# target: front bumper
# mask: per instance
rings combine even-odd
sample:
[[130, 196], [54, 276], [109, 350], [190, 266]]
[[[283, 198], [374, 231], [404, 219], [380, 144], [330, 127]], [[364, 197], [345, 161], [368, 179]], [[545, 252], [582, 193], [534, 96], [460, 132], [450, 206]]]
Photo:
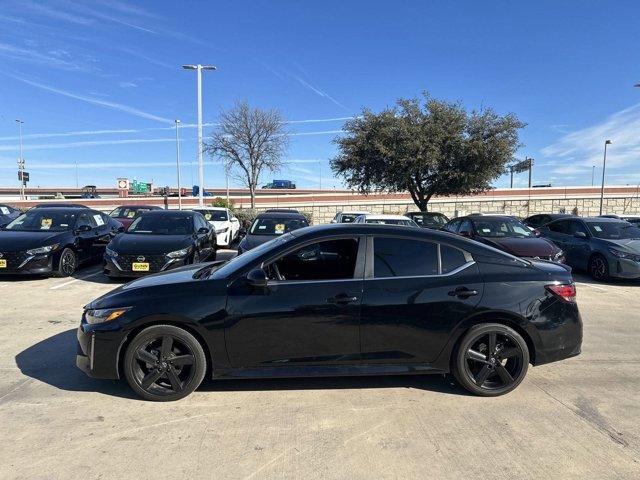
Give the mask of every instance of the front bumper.
[[90, 377], [108, 379], [119, 379], [120, 377], [118, 366], [118, 361], [121, 347], [126, 339], [126, 335], [121, 330], [107, 330], [103, 331], [95, 328], [87, 323], [83, 320], [77, 331], [77, 343], [76, 366]]
[[132, 278], [145, 276], [151, 274], [169, 270], [189, 264], [189, 256], [169, 260], [158, 266], [150, 267], [150, 271], [134, 271], [126, 267], [119, 262], [118, 259], [105, 254], [103, 258], [103, 273], [111, 277], [123, 277]]
[[23, 253], [20, 255], [7, 255], [5, 259], [7, 262], [7, 266], [3, 268], [0, 268], [0, 275], [4, 274], [9, 275], [31, 275], [48, 274], [53, 271], [53, 254], [29, 255]]
[[615, 278], [626, 279], [640, 279], [640, 263], [629, 259], [619, 258], [612, 255], [608, 258], [610, 276]]

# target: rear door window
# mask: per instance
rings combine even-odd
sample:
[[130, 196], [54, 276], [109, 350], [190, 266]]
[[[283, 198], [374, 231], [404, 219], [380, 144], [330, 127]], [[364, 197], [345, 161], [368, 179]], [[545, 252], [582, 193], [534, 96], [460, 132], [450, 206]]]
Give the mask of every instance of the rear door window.
[[436, 243], [399, 238], [383, 237], [375, 237], [374, 242], [374, 278], [438, 275], [438, 251]]
[[467, 260], [465, 254], [462, 250], [447, 245], [441, 244], [440, 249], [441, 261], [442, 273], [444, 274], [449, 273], [461, 267], [467, 263]]
[[552, 222], [546, 226], [550, 229], [550, 231], [557, 233], [563, 234], [567, 234], [569, 225], [569, 222], [565, 220], [561, 220], [559, 221]]

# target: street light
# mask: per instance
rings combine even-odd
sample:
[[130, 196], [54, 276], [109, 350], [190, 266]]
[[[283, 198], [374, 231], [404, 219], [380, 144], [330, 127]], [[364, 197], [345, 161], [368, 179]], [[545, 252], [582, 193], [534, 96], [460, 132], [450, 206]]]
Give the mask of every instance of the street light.
[[604, 196], [605, 176], [606, 163], [607, 145], [613, 144], [611, 140], [606, 140], [604, 146], [603, 172], [602, 177], [601, 193], [599, 215], [603, 215], [603, 200]]
[[179, 128], [180, 120], [176, 119], [175, 121], [176, 141], [176, 160], [177, 176], [177, 180], [178, 198], [179, 210], [183, 209], [182, 208], [181, 189], [180, 165], [180, 157], [179, 134]]
[[20, 199], [24, 201], [24, 177], [23, 179], [24, 169], [23, 145], [22, 136], [22, 126], [25, 122], [19, 119], [16, 119], [15, 122], [18, 123], [19, 129], [20, 156], [18, 160], [18, 173], [20, 185]]
[[182, 65], [182, 68], [188, 70], [197, 70], [197, 142], [198, 154], [199, 176], [199, 205], [204, 206], [204, 174], [203, 151], [202, 117], [202, 70], [216, 70], [217, 68], [212, 65], [204, 65], [199, 64], [195, 65]]
[[591, 184], [592, 188], [594, 186], [595, 170], [596, 166], [594, 164], [592, 167], [592, 180]]

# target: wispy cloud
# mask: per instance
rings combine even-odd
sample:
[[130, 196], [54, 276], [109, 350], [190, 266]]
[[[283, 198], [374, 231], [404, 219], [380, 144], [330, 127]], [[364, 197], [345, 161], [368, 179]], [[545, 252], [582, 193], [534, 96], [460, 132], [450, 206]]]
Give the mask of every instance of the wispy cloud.
[[53, 19], [66, 21], [72, 23], [84, 25], [90, 25], [94, 23], [93, 19], [67, 12], [66, 12], [59, 8], [50, 7], [44, 4], [23, 0], [20, 4], [20, 8], [29, 10], [35, 14], [44, 16]]
[[[154, 139], [128, 139], [106, 140], [85, 141], [41, 144], [28, 144], [23, 146], [23, 150], [38, 150], [47, 149], [45, 150], [71, 148], [90, 147], [110, 145], [118, 145], [137, 144], [152, 143], [175, 142], [175, 138], [156, 138]], [[0, 145], [0, 151], [19, 151], [19, 145]]]
[[585, 173], [594, 165], [598, 165], [602, 163], [605, 140], [610, 139], [614, 143], [608, 148], [607, 165], [615, 169], [627, 166], [640, 160], [640, 103], [613, 114], [598, 124], [566, 134], [554, 143], [542, 149], [541, 152], [547, 160], [552, 160], [557, 166], [552, 172], [559, 174]]
[[122, 88], [135, 88], [138, 86], [135, 82], [127, 81], [121, 81], [117, 84]]
[[[23, 135], [23, 139], [33, 139], [82, 136], [92, 136], [116, 134], [133, 134], [150, 132], [155, 131], [163, 131], [174, 130], [174, 126], [166, 127], [154, 127], [134, 129], [133, 128], [117, 129], [109, 129], [87, 130], [53, 133], [41, 133], [27, 134]], [[341, 117], [337, 118], [292, 120], [284, 122], [288, 124], [300, 124], [313, 123], [332, 122], [340, 120], [347, 120], [354, 117]], [[309, 135], [320, 135], [342, 133], [342, 130], [329, 130], [329, 131], [295, 132], [291, 133], [292, 136]], [[197, 124], [187, 123], [180, 123], [180, 129], [189, 129], [196, 128]], [[0, 141], [9, 141], [18, 140], [19, 136], [8, 136], [4, 137], [0, 137]], [[211, 122], [207, 122], [202, 125], [206, 127], [216, 126], [218, 123]]]
[[8, 75], [17, 80], [37, 88], [88, 103], [107, 108], [120, 111], [143, 118], [164, 123], [173, 123], [172, 120], [148, 113], [133, 107], [118, 103], [81, 95], [29, 80], [25, 78], [14, 75]]
[[0, 43], [0, 56], [11, 59], [34, 64], [43, 65], [48, 67], [71, 71], [92, 71], [96, 69], [90, 63], [84, 62], [76, 63], [66, 51], [60, 50], [53, 50], [44, 53], [37, 51], [35, 47], [25, 48], [5, 43]]
[[299, 82], [299, 83], [319, 96], [327, 99], [339, 107], [343, 109], [348, 111], [349, 109], [327, 93], [320, 89], [314, 86], [300, 77], [296, 75], [292, 74], [292, 77]]

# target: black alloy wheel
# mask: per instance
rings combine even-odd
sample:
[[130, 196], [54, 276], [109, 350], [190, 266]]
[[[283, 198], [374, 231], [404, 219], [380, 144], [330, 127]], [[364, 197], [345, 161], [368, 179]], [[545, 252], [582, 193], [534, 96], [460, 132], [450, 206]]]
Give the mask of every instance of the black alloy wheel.
[[608, 280], [609, 276], [609, 268], [607, 260], [601, 255], [597, 254], [592, 256], [588, 264], [588, 272], [592, 278], [598, 281], [604, 281]]
[[136, 336], [128, 347], [126, 352], [124, 369], [127, 380], [134, 391], [144, 399], [158, 401], [168, 401], [177, 400], [188, 395], [196, 389], [203, 380], [206, 370], [206, 358], [201, 344], [188, 332], [180, 328], [168, 325], [158, 325], [146, 328]]
[[459, 383], [470, 392], [482, 396], [498, 396], [509, 392], [516, 388], [525, 377], [529, 362], [529, 352], [525, 341], [516, 331], [502, 324], [483, 324], [471, 328], [462, 340], [456, 353], [454, 368], [454, 374]]
[[77, 266], [77, 258], [75, 252], [70, 248], [65, 248], [61, 254], [58, 264], [58, 268], [54, 275], [61, 277], [67, 277], [72, 275], [75, 273]]

